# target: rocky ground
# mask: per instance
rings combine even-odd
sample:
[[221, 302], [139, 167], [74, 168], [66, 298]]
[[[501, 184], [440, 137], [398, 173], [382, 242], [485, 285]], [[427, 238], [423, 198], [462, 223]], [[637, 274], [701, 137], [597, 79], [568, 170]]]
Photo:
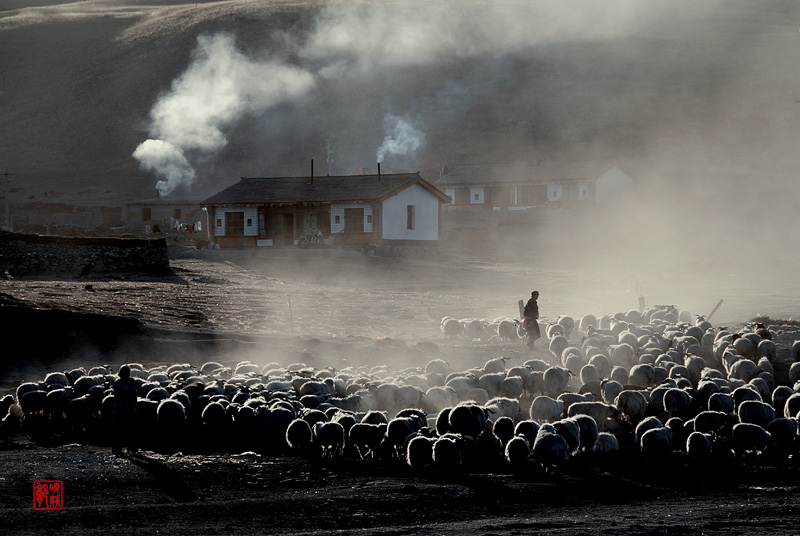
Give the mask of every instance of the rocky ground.
[[[570, 464], [555, 474], [532, 469], [517, 474], [500, 467], [478, 474], [413, 473], [401, 464], [342, 460], [321, 462], [292, 457], [144, 452], [126, 459], [111, 456], [107, 441], [84, 444], [15, 435], [0, 442], [0, 517], [17, 534], [95, 534], [136, 525], [144, 533], [167, 533], [380, 534], [796, 534], [800, 473], [795, 459], [732, 461], [694, 468], [679, 458], [654, 462], [618, 459]], [[445, 340], [437, 328], [442, 316], [476, 317], [517, 316], [517, 299], [525, 298], [533, 286], [543, 291], [540, 306], [544, 316], [614, 313], [637, 306], [629, 272], [599, 269], [590, 277], [573, 263], [528, 264], [506, 258], [482, 259], [451, 255], [425, 259], [367, 257], [358, 252], [324, 250], [286, 251], [198, 251], [176, 248], [171, 252], [174, 275], [163, 278], [94, 274], [89, 278], [0, 280], [0, 309], [8, 339], [0, 369], [0, 391], [10, 391], [23, 379], [40, 379], [47, 370], [135, 361], [148, 364], [209, 361], [304, 362], [317, 367], [386, 362], [395, 368], [423, 364], [433, 356], [446, 358], [453, 368], [467, 368], [502, 354], [517, 364], [531, 357], [523, 344]], [[795, 324], [789, 321], [792, 296], [780, 291], [781, 281], [751, 289], [722, 274], [704, 295], [692, 297], [665, 275], [646, 284], [652, 300], [675, 294], [674, 303], [707, 314], [721, 297], [726, 299], [715, 321], [746, 323], [757, 314], [770, 314], [779, 328], [784, 371]], [[64, 508], [59, 511], [35, 511], [32, 507], [32, 483], [36, 479], [64, 480]], [[533, 356], [547, 358], [547, 349], [540, 347]]]

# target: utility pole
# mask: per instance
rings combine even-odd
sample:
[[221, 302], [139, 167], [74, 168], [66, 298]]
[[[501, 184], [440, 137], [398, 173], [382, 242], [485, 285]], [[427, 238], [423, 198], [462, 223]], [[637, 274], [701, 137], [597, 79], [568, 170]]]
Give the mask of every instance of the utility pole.
[[9, 208], [9, 184], [10, 178], [15, 174], [10, 174], [6, 168], [4, 175], [5, 179], [5, 226], [6, 230], [11, 231], [11, 222]]

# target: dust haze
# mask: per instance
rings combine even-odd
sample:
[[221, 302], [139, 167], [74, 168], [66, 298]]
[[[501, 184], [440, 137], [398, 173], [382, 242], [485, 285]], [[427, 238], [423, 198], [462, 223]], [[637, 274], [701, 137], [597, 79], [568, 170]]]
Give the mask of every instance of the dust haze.
[[[116, 14], [131, 21], [111, 42], [128, 51], [175, 31], [187, 46], [170, 54], [171, 70], [145, 94], [147, 107], [131, 118], [123, 151], [129, 165], [143, 170], [143, 191], [150, 192], [158, 180], [162, 193], [208, 195], [246, 176], [304, 175], [310, 159], [326, 162], [326, 139], [334, 144], [333, 174], [348, 174], [381, 161], [385, 172], [419, 170], [430, 182], [461, 164], [512, 163], [531, 166], [538, 160], [613, 159], [637, 180], [637, 186], [604, 208], [562, 213], [540, 228], [514, 227], [487, 241], [465, 244], [463, 253], [498, 265], [520, 263], [530, 271], [497, 283], [497, 301], [512, 305], [538, 287], [551, 315], [608, 314], [635, 307], [640, 293], [650, 303], [671, 303], [706, 314], [719, 299], [726, 298], [725, 311], [792, 315], [797, 296], [791, 283], [796, 257], [798, 134], [795, 69], [798, 5], [787, 0], [756, 7], [747, 2], [633, 1], [604, 2], [344, 2], [199, 4], [162, 7], [139, 6]], [[48, 17], [80, 17], [81, 10], [73, 5], [10, 12], [2, 29]], [[336, 285], [358, 287], [374, 267], [338, 276]], [[488, 300], [482, 317], [494, 317], [509, 309]], [[480, 294], [466, 275], [454, 292]], [[85, 17], [94, 17], [105, 8], [101, 2], [87, 2]]]

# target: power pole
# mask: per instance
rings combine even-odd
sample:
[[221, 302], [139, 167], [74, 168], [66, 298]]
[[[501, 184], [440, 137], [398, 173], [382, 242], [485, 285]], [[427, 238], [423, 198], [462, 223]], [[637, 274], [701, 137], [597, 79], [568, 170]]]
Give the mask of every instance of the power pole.
[[10, 174], [6, 167], [5, 173], [2, 174], [5, 178], [5, 226], [6, 230], [11, 231], [11, 222], [9, 208], [9, 184], [10, 178], [15, 174]]

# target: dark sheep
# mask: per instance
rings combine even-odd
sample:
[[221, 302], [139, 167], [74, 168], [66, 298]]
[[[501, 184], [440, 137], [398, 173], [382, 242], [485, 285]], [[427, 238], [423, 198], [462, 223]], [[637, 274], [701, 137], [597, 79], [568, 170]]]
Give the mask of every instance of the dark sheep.
[[501, 416], [493, 423], [492, 432], [502, 444], [504, 446], [515, 436], [515, 426], [513, 420], [506, 416]]
[[530, 444], [526, 437], [521, 435], [516, 435], [507, 442], [504, 453], [507, 462], [512, 465], [517, 466], [522, 464], [527, 461], [531, 453]]
[[285, 438], [287, 444], [290, 448], [299, 450], [306, 449], [311, 445], [313, 438], [312, 428], [306, 420], [298, 418], [292, 421], [286, 429]]

